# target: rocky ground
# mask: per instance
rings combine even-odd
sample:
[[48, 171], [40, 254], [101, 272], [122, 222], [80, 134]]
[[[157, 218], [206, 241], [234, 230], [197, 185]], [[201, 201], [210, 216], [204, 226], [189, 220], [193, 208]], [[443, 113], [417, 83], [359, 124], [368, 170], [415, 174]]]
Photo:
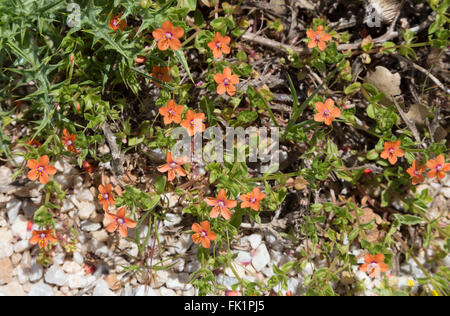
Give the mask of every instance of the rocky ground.
[[[104, 228], [104, 213], [96, 198], [96, 190], [87, 174], [83, 174], [64, 160], [59, 160], [55, 165], [58, 170], [57, 181], [69, 192], [61, 210], [57, 230], [65, 223], [72, 225], [79, 234], [75, 253], [67, 252], [59, 246], [54, 251], [52, 264], [45, 268], [37, 262], [38, 248], [30, 244], [31, 231], [29, 222], [44, 199], [41, 189], [43, 185], [20, 180], [12, 181], [12, 176], [17, 170], [8, 164], [0, 167], [0, 295], [27, 295], [52, 296], [73, 295], [148, 296], [197, 295], [188, 277], [200, 267], [190, 234], [182, 233], [190, 229], [181, 213], [182, 208], [178, 203], [178, 196], [168, 195], [169, 206], [173, 211], [159, 227], [161, 251], [152, 239], [148, 240], [148, 247], [155, 249], [153, 256], [147, 259], [150, 265], [172, 266], [166, 270], [153, 271], [153, 278], [146, 273], [135, 273], [125, 268], [130, 266], [130, 258], [138, 255], [137, 244], [110, 235]], [[273, 274], [272, 265], [280, 266], [290, 261], [297, 260], [301, 249], [291, 249], [281, 241], [273, 229], [262, 227], [245, 229], [244, 234], [233, 244], [232, 251], [238, 254], [233, 265], [240, 277], [251, 281], [269, 279]], [[419, 186], [419, 191], [428, 188], [433, 199], [428, 216], [432, 218], [444, 212], [448, 213], [450, 194], [450, 176], [448, 175], [439, 183], [426, 183]], [[314, 270], [326, 265], [325, 261], [313, 257], [306, 263], [302, 272], [292, 271], [288, 279], [288, 289], [297, 296], [305, 293], [304, 281]], [[410, 257], [389, 279], [401, 289], [409, 286], [424, 274]], [[362, 281], [366, 287], [365, 295], [371, 295], [374, 288], [381, 285], [380, 279], [372, 279], [365, 273], [359, 271], [359, 266], [354, 266], [356, 279], [348, 282]], [[237, 280], [230, 268], [223, 271], [214, 271], [218, 282], [230, 290]], [[419, 252], [418, 260], [428, 269], [433, 269], [426, 259], [433, 255], [432, 250]], [[352, 246], [351, 252], [357, 256], [361, 254], [361, 250]], [[444, 266], [450, 266], [450, 255], [444, 258]], [[364, 263], [362, 254], [357, 263]], [[130, 229], [131, 238], [136, 233]], [[140, 235], [145, 236], [145, 228]], [[307, 246], [306, 239], [303, 246]]]

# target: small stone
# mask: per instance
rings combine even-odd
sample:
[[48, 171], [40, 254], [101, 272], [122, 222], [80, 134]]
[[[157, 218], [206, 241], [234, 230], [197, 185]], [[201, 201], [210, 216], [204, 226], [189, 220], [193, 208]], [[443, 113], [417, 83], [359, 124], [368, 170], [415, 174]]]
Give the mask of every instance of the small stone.
[[184, 271], [190, 273], [191, 273], [195, 272], [201, 268], [201, 264], [196, 260], [192, 261], [191, 261], [186, 264], [185, 263]]
[[6, 208], [8, 217], [10, 223], [14, 223], [15, 220], [18, 215], [20, 209], [23, 202], [17, 199], [12, 199], [6, 204]]
[[54, 296], [54, 294], [52, 289], [53, 288], [41, 281], [33, 286], [28, 294], [28, 296]]
[[193, 243], [192, 238], [190, 235], [186, 234], [182, 234], [180, 238], [175, 244], [175, 249], [176, 253], [181, 254], [187, 253], [186, 252]]
[[75, 274], [83, 271], [83, 268], [77, 263], [73, 261], [67, 261], [63, 264], [62, 268], [66, 273], [71, 274]]
[[30, 249], [33, 245], [29, 243], [29, 241], [27, 238], [26, 240], [22, 240], [17, 242], [14, 246], [14, 252], [17, 253], [21, 253], [26, 250]]
[[24, 270], [21, 266], [17, 267], [16, 272], [17, 277], [20, 284], [24, 284], [28, 282], [28, 275]]
[[0, 285], [7, 284], [11, 282], [12, 278], [13, 266], [11, 260], [8, 258], [2, 258], [4, 259], [0, 259]]
[[14, 253], [11, 257], [11, 261], [14, 266], [17, 266], [20, 262], [22, 258], [22, 255], [18, 253]]
[[181, 273], [177, 274], [173, 273], [169, 273], [169, 275], [168, 279], [166, 283], [166, 287], [170, 289], [177, 290], [187, 290], [192, 287], [192, 284], [189, 284], [189, 274], [185, 273]]
[[179, 196], [172, 193], [167, 193], [162, 196], [162, 202], [163, 200], [165, 204], [168, 200], [168, 207], [171, 208], [175, 207], [178, 204]]
[[144, 285], [141, 285], [137, 287], [134, 292], [134, 296], [160, 296], [160, 293], [158, 293], [159, 291]]
[[161, 287], [159, 290], [161, 296], [177, 296], [176, 292], [171, 289], [168, 289], [164, 287]]
[[86, 276], [78, 274], [69, 274], [71, 275], [67, 275], [67, 282], [66, 282], [69, 288], [72, 289], [86, 288], [96, 280], [96, 279], [93, 275]]
[[81, 230], [88, 232], [90, 232], [97, 231], [101, 229], [101, 224], [99, 223], [94, 223], [88, 220], [84, 220], [86, 221], [82, 221], [80, 227], [81, 225]]
[[96, 207], [94, 203], [92, 202], [86, 201], [82, 201], [81, 203], [80, 201], [78, 208], [79, 208], [78, 215], [79, 216], [81, 220], [86, 220], [90, 218], [95, 211]]
[[25, 217], [30, 219], [33, 218], [34, 214], [38, 208], [40, 206], [38, 206], [34, 204], [29, 201], [25, 201], [22, 205], [22, 209], [25, 215]]
[[305, 266], [302, 271], [303, 275], [305, 276], [312, 275], [314, 271], [315, 267], [315, 265], [313, 263], [309, 262], [308, 261], [305, 265]]
[[66, 279], [67, 277], [63, 270], [56, 265], [54, 263], [47, 271], [45, 274], [45, 281], [50, 284], [54, 284], [60, 286], [64, 286], [66, 283]]
[[5, 166], [1, 166], [0, 169], [0, 187], [6, 186], [12, 182], [12, 173], [11, 169]]
[[169, 213], [170, 214], [166, 214], [166, 218], [164, 221], [164, 225], [168, 227], [170, 227], [174, 226], [178, 224], [182, 221], [182, 217], [180, 215]]
[[261, 271], [270, 261], [270, 257], [269, 253], [265, 244], [261, 244], [256, 250], [256, 251], [252, 259], [252, 264], [256, 271]]
[[70, 200], [70, 199], [67, 198], [63, 200], [61, 210], [63, 212], [68, 212], [72, 210], [75, 206], [74, 205]]
[[107, 155], [110, 151], [110, 150], [107, 144], [103, 144], [98, 147], [98, 152], [102, 155]]
[[16, 281], [12, 281], [12, 282], [5, 286], [0, 288], [0, 293], [3, 293], [4, 296], [25, 296], [25, 293], [20, 283]]
[[441, 189], [441, 193], [448, 199], [450, 199], [450, 187], [446, 187]]
[[115, 274], [109, 274], [109, 275], [105, 277], [105, 280], [111, 290], [115, 291], [121, 288], [120, 283], [117, 278], [117, 275]]
[[0, 259], [7, 257], [9, 257], [13, 254], [12, 235], [10, 231], [5, 229], [0, 229]]
[[100, 231], [95, 231], [91, 233], [92, 237], [100, 242], [104, 242], [108, 240], [109, 238], [109, 237], [108, 233], [104, 230], [98, 230]]
[[239, 263], [244, 263], [246, 264], [251, 262], [252, 258], [251, 254], [249, 252], [243, 251], [237, 251], [238, 255], [235, 260], [235, 261]]
[[83, 189], [77, 196], [77, 198], [81, 201], [88, 201], [92, 202], [94, 201], [94, 197], [90, 190], [88, 189]]
[[43, 275], [43, 267], [39, 264], [36, 261], [36, 259], [32, 259], [31, 264], [31, 266], [28, 273], [29, 273], [29, 278], [30, 282], [35, 282], [41, 279]]
[[22, 215], [18, 215], [14, 222], [14, 223], [11, 228], [11, 233], [12, 231], [13, 236], [16, 236], [23, 240], [27, 240], [28, 234], [27, 228], [28, 220]]
[[109, 288], [109, 287], [106, 281], [102, 279], [100, 279], [97, 283], [94, 289], [93, 296], [116, 296]]
[[262, 239], [262, 235], [260, 234], [253, 234], [248, 237], [248, 240], [252, 248], [252, 249], [256, 249], [261, 243]]
[[239, 282], [238, 279], [221, 274], [222, 275], [217, 276], [217, 282], [220, 284], [224, 285], [228, 290], [232, 290], [232, 286], [237, 283]]
[[152, 285], [153, 285], [154, 288], [159, 288], [164, 285], [167, 281], [169, 277], [169, 272], [165, 270], [158, 270], [155, 275], [154, 281]]
[[184, 270], [185, 264], [185, 260], [182, 258], [178, 258], [175, 263], [173, 267], [174, 270], [179, 272], [183, 272]]
[[75, 252], [73, 255], [73, 257], [74, 261], [80, 265], [83, 265], [84, 261], [84, 259], [81, 253], [79, 252]]

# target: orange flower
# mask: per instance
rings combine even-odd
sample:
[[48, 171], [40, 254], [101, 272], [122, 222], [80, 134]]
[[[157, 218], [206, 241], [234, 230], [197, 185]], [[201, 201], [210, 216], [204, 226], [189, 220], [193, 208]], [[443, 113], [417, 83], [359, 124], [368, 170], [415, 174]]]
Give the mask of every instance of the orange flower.
[[[37, 149], [38, 148], [42, 145], [40, 142], [35, 139], [34, 139], [27, 141], [27, 143], [26, 144], [33, 147]], [[31, 151], [27, 148], [26, 148], [28, 152]]]
[[141, 64], [146, 62], [147, 60], [148, 59], [144, 56], [138, 55], [140, 56], [137, 56], [135, 60], [136, 64]]
[[266, 197], [266, 193], [261, 193], [259, 188], [255, 188], [252, 190], [253, 191], [248, 193], [241, 196], [241, 200], [243, 201], [241, 204], [241, 208], [246, 208], [250, 207], [252, 209], [256, 211], [258, 211], [260, 207], [260, 201]]
[[227, 45], [230, 43], [230, 39], [231, 40], [229, 36], [222, 36], [218, 31], [215, 35], [214, 40], [208, 43], [208, 47], [212, 50], [214, 58], [219, 58], [222, 56], [222, 52], [224, 54], [229, 54], [230, 52], [230, 47]]
[[109, 26], [112, 30], [117, 31], [118, 29], [121, 31], [122, 31], [126, 28], [127, 24], [125, 19], [121, 20], [120, 20], [122, 15], [120, 14], [117, 16], [113, 16], [112, 13], [110, 18], [109, 25]]
[[415, 185], [418, 183], [422, 183], [425, 179], [424, 175], [422, 174], [424, 173], [426, 169], [424, 165], [418, 166], [417, 165], [416, 160], [414, 160], [411, 167], [407, 169], [407, 173], [412, 177], [412, 184]]
[[157, 170], [160, 172], [165, 173], [163, 172], [168, 172], [168, 180], [170, 181], [174, 180], [175, 177], [175, 173], [179, 175], [180, 176], [186, 176], [187, 174], [185, 170], [180, 166], [186, 163], [184, 158], [182, 158], [177, 161], [173, 160], [171, 152], [167, 153], [166, 161], [167, 163], [158, 167]]
[[62, 142], [65, 149], [72, 153], [78, 152], [77, 151], [74, 144], [74, 143], [76, 139], [76, 135], [74, 134], [71, 135], [69, 134], [67, 129], [64, 129], [63, 131]]
[[195, 244], [199, 244], [201, 241], [202, 247], [207, 248], [211, 247], [210, 246], [210, 241], [212, 241], [216, 240], [217, 236], [214, 232], [210, 231], [210, 224], [208, 221], [204, 221], [200, 223], [202, 224], [195, 223], [192, 225], [192, 229], [195, 233], [192, 235], [192, 239]]
[[28, 176], [27, 174], [29, 180], [34, 181], [39, 177], [39, 181], [43, 184], [46, 184], [49, 180], [49, 176], [47, 175], [53, 175], [56, 173], [56, 169], [53, 165], [49, 165], [49, 156], [45, 155], [41, 157], [37, 161], [33, 159], [28, 160], [27, 164], [30, 169], [32, 169], [28, 172]]
[[234, 85], [238, 83], [239, 79], [237, 75], [232, 75], [232, 73], [231, 68], [228, 67], [224, 69], [223, 74], [217, 73], [213, 76], [215, 80], [218, 85], [217, 89], [217, 93], [220, 95], [224, 94], [227, 92], [230, 96], [234, 95], [236, 91], [236, 87]]
[[114, 205], [115, 201], [112, 194], [112, 185], [107, 183], [104, 187], [101, 183], [98, 188], [99, 192], [100, 192], [98, 196], [99, 202], [103, 207], [103, 211], [107, 211], [110, 205]]
[[436, 159], [436, 161], [432, 159], [428, 160], [427, 165], [428, 168], [431, 169], [427, 174], [429, 178], [432, 178], [436, 176], [438, 180], [442, 179], [445, 175], [445, 171], [446, 172], [450, 170], [450, 163], [445, 163], [445, 159], [443, 155], [439, 155]]
[[183, 28], [177, 27], [173, 27], [173, 25], [170, 21], [166, 20], [162, 25], [162, 27], [157, 29], [152, 32], [153, 37], [158, 41], [158, 48], [162, 51], [166, 51], [169, 47], [173, 50], [177, 50], [181, 48], [181, 43], [178, 38], [181, 38], [184, 34]]
[[182, 121], [180, 125], [185, 128], [187, 129], [189, 136], [193, 136], [196, 133], [200, 133], [204, 131], [206, 127], [204, 123], [203, 124], [203, 120], [205, 120], [205, 116], [204, 113], [196, 113], [192, 110], [188, 110], [187, 114], [186, 119]]
[[385, 258], [384, 254], [378, 254], [374, 257], [373, 255], [368, 254], [364, 256], [365, 263], [361, 265], [360, 270], [363, 272], [368, 272], [370, 277], [374, 278], [378, 276], [380, 272], [384, 272], [388, 271], [388, 267], [384, 262]]
[[392, 142], [385, 142], [384, 147], [385, 150], [380, 154], [381, 158], [386, 159], [388, 159], [391, 164], [394, 165], [397, 161], [397, 157], [402, 157], [404, 156], [404, 152], [403, 150], [399, 148], [401, 144], [401, 140], [397, 140], [397, 141], [390, 143]]
[[122, 237], [127, 237], [128, 233], [127, 228], [134, 228], [137, 226], [137, 222], [128, 218], [125, 218], [126, 210], [125, 212], [125, 207], [123, 207], [118, 210], [116, 215], [110, 213], [106, 211], [105, 212], [105, 216], [107, 220], [111, 221], [111, 222], [106, 228], [107, 231], [111, 233], [117, 231], [115, 230], [119, 229], [119, 232]]
[[307, 36], [310, 40], [307, 47], [312, 48], [318, 46], [321, 51], [325, 50], [326, 46], [326, 42], [331, 40], [331, 36], [329, 34], [325, 33], [324, 32], [324, 27], [321, 25], [319, 25], [316, 30], [316, 31], [311, 30], [311, 29], [307, 31]]
[[326, 99], [325, 104], [321, 102], [317, 102], [315, 106], [315, 108], [319, 112], [315, 114], [314, 119], [317, 122], [325, 122], [325, 124], [329, 126], [332, 122], [334, 118], [336, 118], [340, 117], [341, 113], [340, 109], [334, 106], [334, 101], [331, 99]]
[[167, 125], [173, 122], [177, 123], [177, 124], [181, 122], [181, 115], [184, 111], [184, 106], [181, 105], [177, 105], [175, 101], [173, 100], [169, 100], [166, 107], [162, 107], [159, 109], [159, 113], [164, 117], [164, 124]]
[[40, 249], [41, 248], [45, 248], [51, 243], [57, 242], [57, 240], [53, 235], [53, 229], [49, 229], [51, 230], [38, 231], [34, 230], [32, 232], [32, 236], [29, 242], [33, 245], [38, 244]]
[[217, 218], [219, 214], [219, 213], [227, 220], [231, 219], [231, 214], [229, 210], [231, 208], [233, 208], [237, 206], [237, 201], [235, 200], [227, 200], [226, 198], [226, 194], [225, 189], [221, 189], [218, 194], [217, 198], [208, 197], [205, 199], [207, 204], [210, 206], [214, 206], [210, 213], [210, 217], [213, 218]]
[[[170, 82], [172, 79], [169, 74], [169, 72], [170, 68], [168, 67], [157, 66], [153, 66], [152, 72], [150, 75], [150, 76], [155, 78], [162, 82]], [[155, 82], [155, 85], [160, 88], [161, 86], [160, 84]]]
[[240, 296], [240, 293], [237, 291], [226, 290], [225, 293], [226, 296]]
[[85, 160], [82, 162], [83, 170], [89, 173], [93, 173], [94, 169], [90, 163], [89, 165], [89, 162]]

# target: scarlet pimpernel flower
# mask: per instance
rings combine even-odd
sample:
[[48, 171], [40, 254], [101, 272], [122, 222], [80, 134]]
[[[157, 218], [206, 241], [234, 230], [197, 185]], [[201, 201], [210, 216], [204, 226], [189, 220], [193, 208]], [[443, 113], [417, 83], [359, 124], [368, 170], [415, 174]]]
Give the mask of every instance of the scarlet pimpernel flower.
[[53, 229], [49, 229], [51, 230], [45, 230], [41, 231], [33, 230], [32, 232], [32, 236], [29, 242], [33, 245], [38, 244], [40, 249], [41, 248], [45, 248], [51, 243], [57, 242], [57, 240], [54, 236], [53, 233]]
[[112, 185], [107, 183], [104, 187], [101, 183], [98, 188], [99, 192], [100, 192], [98, 196], [99, 203], [102, 204], [104, 212], [105, 211], [107, 211], [110, 205], [114, 205], [115, 203], [112, 192]]
[[[163, 82], [167, 83], [171, 81], [172, 79], [169, 74], [170, 67], [157, 66], [153, 66], [151, 75], [150, 76], [155, 78], [160, 81]], [[161, 86], [159, 83], [155, 82], [155, 85], [160, 88]]]
[[77, 151], [74, 143], [76, 139], [76, 135], [74, 134], [70, 135], [67, 129], [65, 129], [63, 130], [62, 143], [65, 149], [72, 153], [78, 152]]
[[411, 167], [407, 169], [407, 173], [412, 177], [412, 184], [415, 185], [418, 183], [422, 183], [425, 179], [425, 176], [422, 174], [424, 173], [426, 169], [424, 165], [417, 166], [417, 164], [416, 160], [414, 160]]
[[193, 136], [194, 134], [203, 132], [204, 131], [206, 127], [204, 123], [203, 124], [203, 120], [205, 120], [205, 114], [203, 113], [196, 113], [192, 110], [188, 110], [186, 117], [186, 119], [182, 121], [180, 125], [186, 129], [189, 135], [189, 136]]
[[438, 181], [439, 180], [445, 177], [445, 172], [446, 172], [450, 171], [450, 163], [445, 163], [445, 159], [443, 155], [439, 155], [436, 159], [436, 160], [431, 159], [427, 161], [427, 167], [432, 170], [430, 170], [427, 174], [429, 178], [437, 177]]
[[217, 218], [220, 214], [222, 215], [224, 219], [228, 220], [231, 218], [231, 214], [229, 209], [231, 209], [237, 206], [237, 202], [236, 200], [226, 199], [226, 194], [225, 189], [221, 189], [218, 194], [216, 198], [208, 197], [205, 199], [206, 203], [210, 206], [214, 206], [210, 213], [210, 217], [213, 218]]
[[250, 192], [246, 194], [245, 194], [240, 197], [243, 202], [241, 204], [241, 208], [246, 208], [250, 207], [252, 209], [256, 211], [258, 211], [260, 207], [260, 201], [266, 197], [266, 193], [261, 193], [259, 188], [255, 188]]
[[311, 30], [311, 29], [307, 31], [307, 37], [311, 40], [307, 43], [309, 48], [313, 48], [317, 46], [321, 51], [325, 50], [326, 46], [326, 42], [331, 40], [331, 36], [328, 34], [324, 32], [324, 27], [320, 24], [316, 29], [315, 31]]
[[180, 176], [186, 176], [187, 174], [185, 170], [181, 167], [185, 163], [185, 159], [181, 158], [176, 160], [173, 159], [171, 152], [168, 152], [166, 158], [166, 164], [162, 165], [157, 168], [158, 171], [163, 173], [168, 172], [168, 180], [170, 181], [174, 180], [176, 174]]
[[215, 233], [210, 230], [210, 223], [207, 221], [203, 221], [199, 224], [195, 222], [192, 226], [192, 229], [194, 232], [193, 236], [192, 234], [192, 239], [195, 244], [197, 244], [201, 243], [203, 248], [209, 248], [210, 246], [210, 242], [216, 240], [217, 236]]
[[228, 68], [225, 68], [222, 74], [218, 73], [214, 74], [214, 79], [218, 85], [217, 89], [217, 93], [220, 95], [227, 93], [231, 96], [235, 95], [236, 89], [235, 85], [240, 82], [239, 81], [239, 77], [236, 75], [232, 75], [232, 71], [231, 68], [227, 67]]
[[[35, 139], [34, 139], [27, 141], [27, 143], [26, 144], [37, 149], [38, 148], [42, 145], [40, 142]], [[27, 147], [27, 151], [29, 152], [30, 151]]]
[[385, 258], [384, 254], [378, 254], [374, 256], [370, 254], [368, 254], [364, 256], [365, 263], [361, 265], [360, 270], [363, 272], [368, 272], [370, 277], [374, 278], [378, 276], [380, 272], [384, 272], [388, 271], [388, 267], [384, 262]]
[[179, 27], [174, 27], [170, 21], [166, 20], [162, 25], [162, 27], [157, 29], [152, 32], [153, 37], [158, 41], [158, 48], [162, 51], [166, 51], [169, 47], [173, 50], [177, 50], [181, 48], [181, 43], [179, 39], [184, 35], [184, 29]]
[[328, 99], [324, 102], [326, 103], [318, 102], [316, 103], [315, 107], [318, 112], [315, 114], [314, 119], [317, 122], [325, 122], [326, 125], [330, 126], [335, 117], [336, 118], [340, 117], [341, 113], [340, 109], [334, 106], [334, 102], [332, 99]]
[[219, 58], [224, 54], [229, 54], [230, 52], [230, 47], [227, 45], [230, 43], [230, 39], [231, 40], [229, 36], [222, 36], [218, 31], [215, 35], [214, 40], [208, 43], [208, 47], [212, 50], [214, 58]]
[[180, 123], [181, 121], [181, 115], [184, 111], [184, 106], [181, 105], [177, 105], [175, 101], [173, 100], [169, 100], [166, 107], [162, 107], [159, 109], [159, 113], [164, 117], [164, 124], [167, 125], [173, 123], [171, 122]]
[[398, 157], [402, 157], [404, 156], [404, 152], [401, 148], [400, 150], [401, 140], [396, 140], [398, 141], [390, 142], [385, 142], [384, 147], [384, 151], [380, 154], [381, 158], [389, 160], [390, 164], [394, 165], [397, 161]]
[[128, 236], [128, 232], [127, 228], [134, 228], [137, 226], [137, 222], [128, 218], [125, 217], [126, 213], [125, 207], [121, 207], [117, 212], [117, 214], [113, 214], [106, 211], [105, 212], [105, 216], [107, 220], [111, 221], [111, 222], [106, 228], [107, 231], [111, 233], [114, 232], [118, 229], [120, 234], [123, 238]]
[[111, 14], [109, 25], [110, 29], [114, 30], [115, 31], [119, 30], [122, 31], [126, 28], [127, 24], [125, 19], [122, 19], [121, 21], [121, 14], [117, 15], [119, 16], [114, 16]]
[[41, 183], [44, 184], [48, 183], [49, 179], [49, 175], [53, 175], [56, 173], [56, 169], [53, 165], [49, 165], [49, 158], [47, 155], [43, 155], [45, 156], [40, 157], [37, 162], [35, 159], [29, 159], [27, 163], [28, 167], [32, 170], [29, 171], [27, 176], [29, 180], [34, 181], [38, 178]]

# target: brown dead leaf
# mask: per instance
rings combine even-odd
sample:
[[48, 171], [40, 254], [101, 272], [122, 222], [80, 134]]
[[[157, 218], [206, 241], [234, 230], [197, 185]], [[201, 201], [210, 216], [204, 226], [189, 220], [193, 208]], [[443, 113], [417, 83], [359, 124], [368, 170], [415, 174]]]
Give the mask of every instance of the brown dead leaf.
[[414, 103], [410, 108], [406, 116], [409, 120], [413, 121], [418, 127], [424, 127], [426, 119], [430, 113], [429, 108], [424, 105], [419, 103]]
[[402, 93], [400, 88], [401, 78], [400, 74], [398, 73], [393, 74], [386, 68], [382, 66], [377, 66], [375, 72], [369, 73], [366, 78], [366, 82], [376, 87], [380, 92], [384, 93], [386, 97], [382, 103], [386, 104], [391, 104], [393, 101], [395, 96], [399, 96]]

